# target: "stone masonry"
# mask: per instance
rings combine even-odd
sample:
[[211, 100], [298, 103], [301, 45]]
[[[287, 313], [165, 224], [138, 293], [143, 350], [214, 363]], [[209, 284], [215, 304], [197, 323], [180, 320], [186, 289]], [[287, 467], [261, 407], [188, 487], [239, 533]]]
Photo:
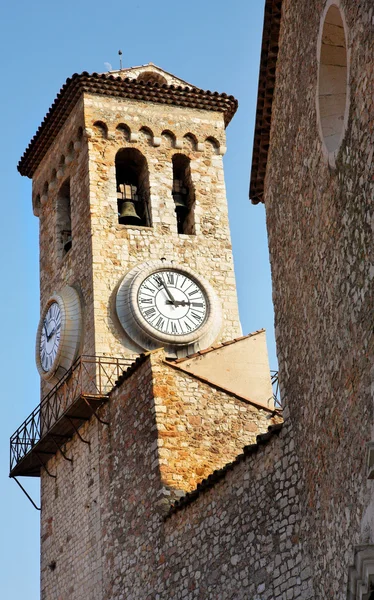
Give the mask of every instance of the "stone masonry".
[[[199, 584], [191, 588], [191, 581], [197, 582], [199, 576], [194, 573], [209, 565], [209, 554], [204, 559], [189, 545], [198, 543], [196, 536], [202, 532], [200, 518], [190, 517], [189, 508], [163, 521], [175, 499], [192, 490], [211, 472], [236, 459], [243, 446], [256, 440], [256, 431], [266, 429], [282, 420], [274, 411], [261, 409], [199, 381], [189, 374], [180, 372], [164, 361], [164, 354], [162, 350], [147, 355], [120, 381], [100, 415], [110, 426], [103, 425], [92, 419], [81, 430], [82, 437], [91, 443], [89, 447], [75, 437], [65, 448], [67, 456], [74, 458], [69, 464], [59, 455], [49, 461], [48, 467], [57, 479], [42, 475], [42, 600], [93, 599], [215, 597], [202, 595]], [[243, 496], [243, 511], [249, 509], [247, 526], [264, 501], [262, 489], [266, 472], [281, 464], [277, 451], [272, 452], [269, 445], [268, 458], [260, 463], [259, 483], [249, 491], [249, 474], [244, 483], [245, 494], [252, 493], [247, 499]], [[278, 470], [276, 504], [289, 493], [292, 497], [296, 492], [292, 458], [286, 481]], [[222, 529], [222, 544], [229, 543], [231, 526], [228, 519], [220, 518], [218, 509], [217, 522]], [[285, 543], [274, 549], [274, 554], [282, 551], [287, 558], [296, 557], [300, 543], [296, 540], [292, 549]], [[287, 521], [293, 527], [297, 504], [293, 499], [294, 508], [286, 508], [282, 528]], [[176, 519], [186, 522], [181, 541], [177, 539], [179, 527], [173, 525]], [[215, 584], [230, 590], [222, 578], [225, 568], [222, 563], [222, 571]], [[225, 498], [225, 487], [222, 498], [222, 506], [227, 500], [233, 509], [237, 503]], [[247, 571], [247, 578], [251, 570], [241, 562], [238, 572]], [[186, 551], [185, 562], [175, 558]], [[184, 568], [191, 574], [183, 579]], [[268, 517], [273, 520], [275, 513], [271, 512]], [[219, 495], [214, 502], [221, 502]]]
[[[367, 454], [366, 443], [373, 439], [373, 375], [374, 353], [373, 333], [374, 263], [373, 247], [374, 213], [373, 149], [374, 139], [374, 8], [371, 0], [325, 2], [321, 0], [302, 2], [283, 0], [283, 2], [267, 2], [266, 15], [269, 22], [282, 4], [279, 43], [271, 42], [278, 52], [275, 89], [271, 112], [270, 143], [265, 182], [265, 200], [272, 272], [280, 379], [285, 406], [284, 417], [289, 424], [299, 463], [300, 495], [304, 531], [308, 539], [309, 555], [313, 561], [314, 598], [340, 600], [346, 599], [349, 569], [354, 563], [355, 547], [374, 544], [373, 483], [367, 480], [366, 466]], [[346, 26], [349, 98], [344, 137], [333, 162], [324, 152], [317, 119], [318, 37], [323, 25], [323, 14], [333, 3]]]

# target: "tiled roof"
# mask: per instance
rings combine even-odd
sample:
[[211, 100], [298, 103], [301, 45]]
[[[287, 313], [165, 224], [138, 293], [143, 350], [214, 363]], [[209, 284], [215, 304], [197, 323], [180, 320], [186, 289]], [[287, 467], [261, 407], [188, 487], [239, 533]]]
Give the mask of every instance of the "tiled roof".
[[178, 364], [186, 361], [190, 359], [198, 357], [226, 346], [231, 345], [242, 340], [252, 337], [256, 335], [265, 331], [265, 329], [261, 329], [247, 335], [214, 345], [202, 350], [182, 358], [176, 359], [167, 359], [173, 364]]
[[219, 481], [223, 480], [228, 472], [233, 470], [237, 465], [245, 461], [247, 457], [257, 452], [260, 447], [266, 444], [272, 439], [274, 435], [278, 435], [282, 428], [283, 424], [275, 424], [277, 425], [270, 426], [267, 433], [258, 435], [256, 439], [256, 443], [243, 447], [243, 453], [237, 456], [235, 460], [225, 465], [222, 469], [216, 470], [199, 484], [196, 489], [188, 493], [173, 504], [167, 513], [164, 517], [165, 521], [175, 513], [185, 508], [196, 500], [199, 496], [215, 486]]
[[123, 382], [131, 376], [138, 368], [141, 365], [145, 362], [151, 353], [152, 352], [146, 352], [148, 353], [143, 353], [136, 357], [133, 363], [124, 371], [123, 371], [121, 376], [115, 381], [115, 385], [114, 388], [117, 388], [121, 386]]
[[262, 42], [256, 117], [250, 187], [250, 198], [253, 204], [257, 204], [263, 202], [264, 186], [270, 138], [272, 107], [275, 86], [276, 66], [278, 55], [278, 47], [281, 17], [282, 0], [266, 0], [265, 6], [264, 23]]
[[110, 74], [101, 74], [84, 72], [80, 74], [74, 74], [63, 86], [18, 164], [18, 169], [21, 175], [32, 176], [69, 116], [78, 99], [84, 92], [94, 94], [142, 101], [146, 101], [170, 105], [222, 112], [224, 116], [225, 126], [229, 123], [236, 111], [238, 103], [235, 97], [199, 89], [187, 87], [153, 83], [146, 83], [128, 78], [116, 77]]

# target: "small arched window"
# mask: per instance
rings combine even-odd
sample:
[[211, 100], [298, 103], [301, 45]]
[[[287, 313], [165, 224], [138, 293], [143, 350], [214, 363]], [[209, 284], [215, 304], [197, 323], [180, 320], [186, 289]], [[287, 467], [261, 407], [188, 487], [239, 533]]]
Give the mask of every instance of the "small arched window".
[[68, 178], [62, 185], [59, 191], [57, 199], [57, 239], [59, 255], [62, 257], [69, 252], [72, 246], [72, 237], [71, 214], [70, 180]]
[[147, 162], [145, 158], [139, 150], [132, 148], [120, 149], [115, 158], [118, 213], [118, 220], [120, 224], [128, 225], [147, 226], [151, 226], [151, 221], [149, 205], [150, 196], [149, 177]]
[[195, 234], [194, 214], [195, 198], [194, 187], [192, 182], [190, 164], [190, 159], [182, 154], [175, 154], [172, 159], [173, 165], [173, 191], [172, 191], [177, 219], [177, 223], [178, 233], [183, 234]]

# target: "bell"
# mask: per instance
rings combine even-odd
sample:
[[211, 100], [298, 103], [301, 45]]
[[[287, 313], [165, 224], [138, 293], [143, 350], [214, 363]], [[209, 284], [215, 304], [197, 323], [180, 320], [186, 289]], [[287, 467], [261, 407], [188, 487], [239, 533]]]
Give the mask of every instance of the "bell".
[[179, 193], [174, 193], [173, 196], [176, 210], [181, 209], [187, 210], [187, 208], [186, 197], [183, 195]]
[[133, 201], [124, 201], [122, 204], [119, 216], [119, 224], [125, 224], [136, 225], [141, 223], [142, 219], [137, 215]]

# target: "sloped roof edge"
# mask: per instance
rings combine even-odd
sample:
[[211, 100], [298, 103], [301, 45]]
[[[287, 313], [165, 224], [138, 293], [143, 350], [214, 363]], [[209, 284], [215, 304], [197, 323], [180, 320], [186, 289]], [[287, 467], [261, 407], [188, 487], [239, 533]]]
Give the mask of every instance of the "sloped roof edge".
[[173, 515], [191, 504], [201, 495], [216, 485], [219, 481], [223, 480], [228, 472], [233, 470], [237, 465], [243, 462], [251, 455], [257, 452], [261, 446], [268, 444], [273, 437], [279, 434], [284, 424], [280, 423], [269, 427], [267, 433], [258, 435], [256, 438], [256, 443], [243, 447], [243, 453], [239, 454], [233, 461], [226, 464], [223, 468], [216, 470], [199, 484], [193, 492], [189, 492], [184, 496], [174, 503], [164, 517], [165, 521]]
[[266, 331], [264, 328], [240, 337], [214, 345], [202, 350], [182, 358], [176, 359], [172, 359], [170, 362], [173, 364], [179, 364], [191, 359], [198, 357], [219, 349], [226, 346], [234, 344], [243, 340], [257, 335]]
[[276, 68], [279, 46], [278, 48], [281, 20], [282, 0], [266, 0], [265, 5], [264, 22], [260, 66], [256, 116], [252, 161], [249, 196], [254, 205], [264, 201], [264, 183], [265, 179], [270, 138], [272, 108], [275, 86]]
[[156, 69], [161, 72], [182, 82], [187, 86], [193, 88], [200, 89], [185, 80], [178, 77], [174, 74], [151, 62], [150, 63], [119, 69], [118, 70], [114, 69], [106, 73], [109, 74], [114, 74], [118, 73], [131, 72], [131, 70], [145, 69], [148, 68], [152, 69]]

